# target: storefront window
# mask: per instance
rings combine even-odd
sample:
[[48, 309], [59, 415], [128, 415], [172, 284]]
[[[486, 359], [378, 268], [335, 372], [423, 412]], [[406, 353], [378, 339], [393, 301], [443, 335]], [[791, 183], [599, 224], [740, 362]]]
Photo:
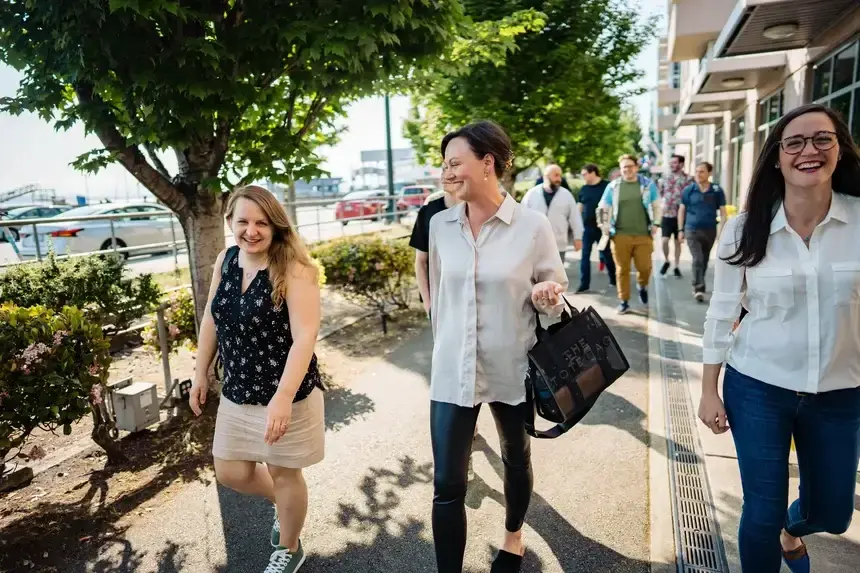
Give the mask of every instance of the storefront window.
[[852, 136], [855, 142], [860, 146], [860, 98], [855, 93], [854, 101], [852, 122], [851, 126], [852, 132]]
[[830, 92], [832, 59], [829, 59], [824, 62], [817, 64], [813, 67], [813, 99], [817, 100], [829, 94]]
[[733, 136], [731, 140], [732, 166], [732, 187], [730, 193], [729, 203], [739, 207], [740, 187], [740, 181], [742, 170], [742, 151], [745, 135], [745, 120], [741, 117], [732, 121], [732, 128]]
[[714, 137], [714, 169], [712, 179], [714, 183], [721, 183], [722, 165], [722, 151], [723, 147], [722, 143], [723, 133], [723, 128], [721, 127], [716, 129]]
[[824, 104], [839, 112], [850, 127], [855, 138], [860, 134], [860, 71], [858, 63], [860, 59], [860, 42], [855, 41], [851, 44], [839, 50], [828, 56], [813, 67], [813, 97], [815, 102]]
[[761, 101], [759, 105], [759, 124], [757, 138], [757, 148], [759, 153], [763, 152], [765, 143], [773, 127], [783, 115], [784, 111], [784, 92], [781, 88], [779, 91]]
[[835, 56], [833, 62], [833, 82], [832, 91], [835, 92], [847, 87], [854, 83], [855, 62], [857, 57], [857, 42]]

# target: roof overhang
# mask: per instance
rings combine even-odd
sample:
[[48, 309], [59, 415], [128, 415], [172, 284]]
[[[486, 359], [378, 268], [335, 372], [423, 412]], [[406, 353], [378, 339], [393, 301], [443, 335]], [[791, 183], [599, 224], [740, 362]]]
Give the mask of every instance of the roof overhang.
[[724, 114], [720, 111], [715, 111], [713, 112], [689, 113], [679, 114], [676, 120], [675, 125], [676, 129], [682, 126], [700, 125], [704, 125], [717, 123], [723, 119]]
[[714, 46], [714, 52], [719, 58], [760, 53], [798, 49], [805, 47], [825, 30], [857, 7], [857, 0], [738, 0]]

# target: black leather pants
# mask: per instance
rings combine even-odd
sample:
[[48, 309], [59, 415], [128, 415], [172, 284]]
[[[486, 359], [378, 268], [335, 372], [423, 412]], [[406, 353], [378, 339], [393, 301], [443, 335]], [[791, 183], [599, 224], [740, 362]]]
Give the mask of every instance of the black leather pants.
[[[431, 434], [434, 462], [434, 495], [432, 522], [438, 573], [462, 573], [467, 531], [465, 508], [469, 462], [474, 432], [480, 407], [463, 407], [448, 403], [431, 401]], [[490, 407], [498, 430], [504, 467], [504, 492], [506, 503], [506, 529], [512, 533], [521, 530], [533, 489], [533, 477], [530, 459], [530, 442], [524, 426], [526, 404], [512, 406], [501, 403], [490, 403]]]

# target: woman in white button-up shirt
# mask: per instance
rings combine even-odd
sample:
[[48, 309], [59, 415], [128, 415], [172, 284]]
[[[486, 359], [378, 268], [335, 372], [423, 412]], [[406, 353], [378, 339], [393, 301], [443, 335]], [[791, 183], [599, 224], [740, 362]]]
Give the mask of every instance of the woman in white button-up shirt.
[[[727, 222], [719, 243], [713, 293], [705, 324], [703, 393], [698, 416], [717, 434], [732, 430], [745, 497], [739, 532], [740, 558], [744, 573], [778, 573], [783, 559], [794, 573], [808, 573], [811, 564], [802, 537], [821, 532], [843, 534], [852, 519], [860, 445], [860, 199], [860, 159], [846, 125], [833, 111], [815, 104], [790, 111], [774, 128], [757, 163], [747, 199], [746, 212]], [[792, 436], [796, 445], [800, 474], [799, 499], [788, 508], [789, 456]], [[731, 330], [743, 304], [750, 311], [733, 334]], [[723, 363], [727, 366], [723, 384], [724, 404], [718, 393], [718, 377]]]
[[529, 441], [525, 428], [525, 378], [527, 370], [527, 353], [535, 343], [535, 309], [558, 316], [563, 305], [560, 296], [568, 283], [549, 220], [542, 214], [525, 208], [499, 189], [499, 180], [512, 161], [510, 140], [500, 127], [490, 122], [479, 122], [447, 135], [442, 142], [443, 180], [446, 189], [464, 202], [433, 217], [430, 232], [430, 288], [434, 344], [431, 383], [431, 434], [435, 466], [434, 479], [433, 532], [439, 573], [461, 573], [466, 540], [465, 499], [469, 456], [480, 405], [487, 402], [496, 421], [502, 451], [506, 505], [505, 538], [491, 569], [492, 573], [518, 572], [524, 550], [520, 532], [533, 488]]

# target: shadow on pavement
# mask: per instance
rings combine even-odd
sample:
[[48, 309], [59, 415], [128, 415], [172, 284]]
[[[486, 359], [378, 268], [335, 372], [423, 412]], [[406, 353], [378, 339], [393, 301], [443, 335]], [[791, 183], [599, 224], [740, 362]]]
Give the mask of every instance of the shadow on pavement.
[[375, 411], [374, 401], [366, 395], [361, 393], [357, 393], [346, 387], [333, 384], [326, 376], [325, 381], [326, 390], [324, 394], [325, 404], [325, 419], [326, 431], [338, 432], [358, 419]]
[[[400, 493], [414, 485], [432, 483], [432, 463], [419, 464], [412, 458], [407, 456], [400, 459], [398, 469], [369, 468], [357, 487], [365, 499], [363, 504], [341, 503], [335, 519], [338, 525], [370, 540], [366, 543], [347, 542], [345, 546], [335, 552], [323, 555], [311, 553], [302, 569], [302, 573], [354, 573], [358, 571], [372, 571], [378, 573], [429, 572], [435, 570], [435, 558], [429, 532], [425, 523], [414, 518], [397, 516], [402, 503]], [[269, 554], [259, 541], [267, 537], [272, 517], [271, 504], [219, 488], [219, 493], [227, 550], [227, 563], [218, 573], [257, 573], [265, 568]], [[468, 570], [463, 573], [478, 573]]]
[[[76, 491], [82, 494], [73, 501], [51, 501], [52, 496], [46, 496], [47, 501], [40, 503], [35, 512], [5, 524], [0, 534], [0, 571], [20, 571], [22, 562], [28, 560], [38, 571], [93, 572], [109, 572], [123, 573], [135, 571], [141, 564], [144, 553], [136, 550], [126, 538], [127, 525], [118, 526], [118, 522], [152, 501], [165, 489], [176, 483], [209, 482], [211, 439], [214, 415], [196, 420], [178, 418], [154, 431], [146, 431], [123, 439], [123, 450], [130, 459], [125, 464], [92, 471], [85, 480], [65, 491], [52, 492], [55, 499], [62, 494], [72, 497]], [[129, 475], [144, 476], [130, 488], [126, 484]], [[110, 497], [112, 486], [120, 489]], [[177, 434], [184, 436], [181, 440], [174, 439]]]
[[[564, 571], [601, 572], [623, 573], [630, 572], [644, 573], [650, 571], [650, 563], [640, 560], [627, 557], [596, 541], [583, 535], [549, 504], [538, 492], [534, 492], [525, 522], [539, 535], [550, 548]], [[490, 487], [479, 475], [470, 482], [466, 502], [468, 507], [477, 509], [487, 497], [504, 506], [504, 494]], [[504, 466], [501, 457], [493, 450], [479, 433], [475, 439], [473, 451], [483, 452], [499, 478], [503, 478]], [[523, 567], [523, 573], [543, 571], [534, 552], [527, 552]]]

